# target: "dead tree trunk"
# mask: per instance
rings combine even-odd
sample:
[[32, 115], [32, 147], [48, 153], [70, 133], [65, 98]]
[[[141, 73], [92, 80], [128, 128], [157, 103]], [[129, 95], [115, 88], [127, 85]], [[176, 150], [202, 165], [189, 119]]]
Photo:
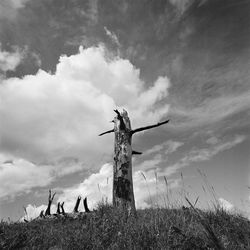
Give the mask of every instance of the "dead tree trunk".
[[133, 151], [131, 146], [132, 138], [132, 134], [139, 132], [166, 124], [169, 120], [154, 125], [138, 128], [132, 131], [131, 127], [130, 120], [127, 113], [124, 109], [121, 114], [118, 110], [114, 110], [117, 115], [113, 120], [114, 124], [114, 129], [108, 131], [100, 134], [99, 137], [105, 134], [114, 132], [115, 136], [114, 149], [113, 177], [113, 206], [122, 208], [123, 209], [125, 208], [131, 211], [131, 213], [135, 215], [136, 211], [135, 206], [135, 202], [133, 189], [132, 172], [132, 154], [141, 154], [141, 152]]
[[45, 216], [51, 215], [51, 207], [54, 197], [56, 193], [55, 192], [52, 196], [51, 194], [51, 190], [49, 190], [49, 193], [48, 204], [47, 208], [45, 212]]
[[114, 118], [114, 131], [115, 135], [114, 150], [113, 176], [113, 205], [116, 207], [126, 208], [130, 210], [134, 215], [135, 211], [135, 204], [133, 188], [132, 173], [132, 162], [131, 131], [131, 126], [129, 118], [126, 111], [123, 111], [121, 115], [116, 109], [117, 117]]

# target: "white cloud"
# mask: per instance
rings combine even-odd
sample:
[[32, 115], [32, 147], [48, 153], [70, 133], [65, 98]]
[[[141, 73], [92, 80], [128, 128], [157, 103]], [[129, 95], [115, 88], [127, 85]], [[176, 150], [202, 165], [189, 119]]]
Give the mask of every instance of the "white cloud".
[[[64, 190], [62, 195], [59, 196], [58, 201], [65, 201], [65, 211], [72, 211], [75, 204], [76, 199], [80, 194], [83, 198], [88, 197], [88, 204], [91, 209], [100, 201], [108, 199], [109, 202], [111, 202], [112, 188], [112, 182], [113, 168], [111, 164], [104, 164], [101, 168], [98, 173], [95, 173], [91, 175], [81, 183], [74, 186], [70, 188]], [[80, 205], [80, 211], [84, 211], [82, 204]]]
[[233, 147], [243, 142], [247, 137], [242, 135], [237, 135], [234, 137], [227, 141], [220, 141], [218, 140], [216, 144], [211, 144], [211, 146], [207, 148], [199, 149], [194, 149], [187, 153], [184, 157], [174, 164], [166, 168], [162, 173], [164, 175], [169, 176], [175, 173], [180, 169], [184, 167], [189, 165], [194, 162], [206, 161], [210, 159], [219, 153], [232, 148]]
[[249, 110], [250, 104], [250, 92], [246, 90], [246, 92], [239, 94], [221, 96], [216, 98], [210, 99], [207, 100], [200, 105], [191, 109], [187, 109], [186, 107], [179, 107], [175, 106], [169, 111], [174, 118], [172, 122], [169, 126], [175, 129], [184, 129], [184, 130], [201, 126], [204, 126], [217, 123], [223, 121], [223, 120], [240, 112]]
[[[18, 8], [16, 9], [24, 7], [25, 5], [29, 0], [9, 0], [8, 2], [13, 6], [13, 8]], [[7, 1], [3, 0], [3, 2], [7, 2]]]
[[154, 169], [158, 167], [159, 165], [163, 160], [162, 156], [160, 155], [162, 154], [156, 154], [155, 156], [149, 159], [144, 161], [141, 163], [137, 165], [135, 165], [135, 169], [138, 170], [143, 170]]
[[[119, 58], [107, 58], [105, 49], [101, 47], [96, 48], [80, 49], [78, 54], [70, 56], [61, 56], [55, 74], [48, 73], [42, 70], [38, 71], [36, 75], [28, 75], [22, 78], [12, 78], [3, 80], [0, 86], [0, 150], [16, 158], [15, 166], [11, 170], [5, 167], [0, 169], [0, 179], [10, 173], [18, 178], [19, 174], [24, 181], [24, 175], [19, 169], [42, 176], [47, 176], [48, 168], [56, 169], [56, 164], [50, 164], [50, 162], [58, 162], [61, 158], [74, 157], [85, 163], [82, 168], [95, 170], [104, 154], [112, 154], [113, 136], [97, 137], [100, 132], [113, 128], [109, 122], [114, 116], [113, 108], [122, 107], [127, 109], [131, 118], [133, 127], [155, 123], [168, 113], [168, 104], [163, 105], [158, 109], [158, 103], [166, 98], [169, 81], [166, 77], [160, 77], [148, 90], [140, 77], [140, 72], [127, 60]], [[18, 158], [27, 160], [27, 167], [23, 165], [19, 166]], [[29, 162], [49, 162], [48, 164], [33, 165]], [[67, 166], [59, 168], [62, 173], [69, 171]], [[47, 184], [38, 181], [38, 186]], [[31, 182], [30, 177], [26, 176], [27, 182]], [[19, 190], [11, 189], [14, 193]], [[48, 174], [51, 178], [55, 175]]]
[[108, 123], [114, 116], [113, 108], [124, 107], [129, 111], [134, 126], [153, 123], [161, 119], [168, 111], [168, 104], [164, 105], [158, 110], [154, 110], [155, 105], [166, 97], [169, 84], [168, 78], [159, 78], [150, 89], [145, 89], [144, 83], [139, 79], [139, 70], [134, 68], [130, 62], [121, 58], [106, 59], [104, 49], [100, 47], [80, 50], [79, 54], [61, 57], [54, 75], [41, 70], [35, 75], [26, 76], [22, 79], [14, 78], [4, 80], [0, 86], [0, 116], [5, 118], [1, 119], [0, 142], [0, 148], [13, 153], [17, 152], [24, 157], [37, 158], [48, 158], [77, 155], [83, 158], [94, 157], [111, 151], [112, 141], [109, 136], [99, 138], [98, 134], [112, 126]]
[[[159, 178], [157, 169], [146, 171], [140, 172], [142, 171], [136, 171], [133, 176], [133, 181], [134, 191], [136, 206], [138, 208], [147, 208], [153, 206], [164, 206], [165, 204], [163, 198], [164, 195], [166, 195], [166, 184], [163, 178]], [[168, 182], [168, 190], [170, 190], [179, 187], [179, 180], [177, 179], [169, 179]]]
[[120, 44], [118, 38], [115, 33], [111, 32], [105, 25], [104, 29], [106, 33], [107, 36], [110, 37], [111, 41], [119, 47], [120, 47]]
[[1, 0], [0, 3], [0, 19], [7, 18], [7, 19], [11, 19], [15, 18], [17, 14], [17, 10], [24, 7], [27, 2], [31, 0]]
[[226, 211], [231, 211], [235, 208], [233, 204], [223, 198], [219, 198], [218, 200], [221, 207]]
[[18, 159], [13, 161], [13, 163], [4, 163], [0, 164], [0, 183], [1, 181], [0, 190], [0, 196], [1, 198], [15, 195], [25, 191], [28, 192], [30, 188], [35, 186], [40, 187], [48, 185], [52, 181], [52, 177], [50, 175], [47, 167], [40, 167], [22, 159]]
[[[95, 208], [98, 203], [107, 200], [110, 204], [112, 201], [113, 168], [111, 164], [104, 164], [99, 171], [99, 172], [91, 175], [81, 183], [64, 190], [62, 194], [58, 196], [58, 201], [65, 202], [64, 206], [66, 212], [72, 212], [77, 198], [80, 194], [82, 198], [87, 197], [88, 199], [88, 205], [90, 209]], [[135, 171], [133, 175], [133, 181], [135, 200], [137, 208], [146, 208], [156, 204], [151, 202], [152, 198], [155, 202], [155, 198], [157, 199], [158, 205], [164, 205], [162, 201], [162, 196], [165, 192], [166, 188], [164, 180], [156, 178], [156, 173], [154, 169], [150, 171], [146, 171], [142, 173], [141, 171]], [[45, 207], [45, 205], [37, 207], [36, 206], [28, 205], [28, 206], [32, 211], [27, 211], [30, 218], [32, 214], [39, 215], [40, 211]], [[175, 179], [168, 179], [168, 189], [173, 189], [179, 186], [179, 181]], [[84, 211], [82, 201], [79, 207], [79, 211]], [[146, 180], [144, 179], [143, 175], [145, 176]]]
[[156, 145], [151, 148], [147, 150], [143, 153], [143, 156], [152, 154], [162, 152], [160, 151], [165, 150], [165, 154], [170, 154], [174, 152], [180, 147], [185, 144], [182, 142], [169, 140], [161, 144]]
[[53, 165], [45, 164], [41, 165], [37, 165], [24, 159], [18, 158], [8, 155], [0, 154], [0, 198], [5, 199], [19, 194], [26, 193], [30, 192], [33, 187], [43, 187], [49, 184], [57, 177], [63, 176], [72, 173], [82, 170], [82, 164], [71, 159], [62, 159], [58, 162]]
[[213, 136], [214, 137], [210, 137], [209, 140], [208, 138], [206, 142], [211, 145], [213, 145], [217, 144], [219, 140], [217, 139], [219, 138], [217, 138]]
[[[37, 207], [37, 206], [29, 204], [25, 209], [26, 209], [26, 212], [24, 213], [28, 213], [24, 215], [20, 220], [20, 221], [24, 221], [24, 219], [28, 220], [29, 221], [38, 217], [39, 216], [41, 211], [43, 210], [45, 211], [47, 207], [46, 205], [41, 205]], [[55, 205], [53, 205], [52, 204], [51, 209], [52, 212], [52, 208], [54, 212], [55, 208]]]
[[[67, 190], [64, 190], [64, 194], [60, 196], [59, 200], [64, 201], [69, 211], [72, 210], [75, 203], [75, 200], [78, 195], [87, 196], [90, 207], [92, 208], [99, 202], [107, 199], [111, 204], [112, 198], [113, 170], [113, 168], [111, 164], [104, 164], [100, 170], [99, 173], [93, 174], [87, 179], [82, 183]], [[143, 176], [141, 171], [136, 170], [133, 174], [133, 183], [134, 191], [136, 206], [138, 208], [143, 208], [151, 206], [150, 201], [150, 194], [153, 198], [158, 193], [163, 193], [165, 190], [165, 183], [163, 180], [159, 181], [158, 179], [158, 184], [156, 186], [156, 179], [155, 170], [145, 171], [143, 173], [146, 178], [146, 182]], [[169, 180], [169, 188], [176, 188], [179, 184], [174, 180]]]
[[0, 72], [12, 71], [16, 69], [16, 68], [21, 62], [24, 56], [24, 51], [22, 51], [19, 49], [15, 47], [13, 48], [13, 52], [10, 52], [2, 50], [1, 45], [0, 43]]
[[181, 15], [193, 4], [194, 0], [169, 0], [170, 3], [177, 8], [178, 11]]
[[140, 163], [138, 164], [136, 160], [136, 158], [134, 162], [135, 162], [135, 170], [139, 171], [139, 170], [143, 171], [151, 169], [156, 169], [156, 168], [161, 166], [163, 162], [166, 162], [166, 157], [173, 153], [174, 152], [185, 143], [182, 142], [169, 140], [161, 144], [156, 145], [149, 149], [144, 152], [143, 153], [142, 158], [146, 158], [146, 160], [144, 160]]

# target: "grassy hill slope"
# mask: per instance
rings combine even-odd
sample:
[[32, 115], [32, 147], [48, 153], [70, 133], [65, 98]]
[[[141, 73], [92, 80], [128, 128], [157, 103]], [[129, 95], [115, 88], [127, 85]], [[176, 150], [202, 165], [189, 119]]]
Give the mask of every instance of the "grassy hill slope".
[[220, 209], [213, 211], [204, 212], [193, 208], [167, 209], [153, 209], [139, 210], [137, 214], [137, 218], [129, 217], [107, 205], [100, 205], [98, 210], [90, 214], [85, 215], [76, 219], [65, 218], [55, 219], [46, 219], [39, 221], [32, 221], [28, 223], [14, 223], [0, 222], [0, 249], [97, 249], [234, 249], [250, 249], [250, 221], [237, 214], [230, 214]]

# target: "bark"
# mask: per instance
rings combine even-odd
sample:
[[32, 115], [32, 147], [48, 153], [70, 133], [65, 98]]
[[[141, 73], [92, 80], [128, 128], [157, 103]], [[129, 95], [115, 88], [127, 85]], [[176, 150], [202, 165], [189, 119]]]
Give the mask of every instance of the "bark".
[[134, 214], [136, 213], [135, 206], [133, 187], [132, 174], [132, 158], [131, 135], [131, 127], [129, 118], [125, 110], [120, 114], [116, 109], [117, 116], [114, 120], [114, 128], [115, 138], [114, 149], [113, 180], [113, 205], [120, 208], [124, 209], [125, 208], [129, 210]]

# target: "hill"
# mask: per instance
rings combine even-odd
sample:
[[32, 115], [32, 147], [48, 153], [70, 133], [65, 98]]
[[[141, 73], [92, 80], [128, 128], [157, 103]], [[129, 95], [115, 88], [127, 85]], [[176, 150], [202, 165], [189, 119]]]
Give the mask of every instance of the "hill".
[[0, 249], [67, 249], [234, 249], [250, 249], [250, 221], [238, 214], [230, 214], [222, 209], [216, 209], [213, 211], [202, 211], [191, 206], [190, 208], [183, 207], [178, 209], [146, 209], [137, 211], [137, 219], [126, 215], [108, 205], [100, 205], [98, 209], [94, 212], [89, 214], [84, 214], [76, 219], [68, 218], [47, 219], [25, 223], [14, 223], [0, 222]]

